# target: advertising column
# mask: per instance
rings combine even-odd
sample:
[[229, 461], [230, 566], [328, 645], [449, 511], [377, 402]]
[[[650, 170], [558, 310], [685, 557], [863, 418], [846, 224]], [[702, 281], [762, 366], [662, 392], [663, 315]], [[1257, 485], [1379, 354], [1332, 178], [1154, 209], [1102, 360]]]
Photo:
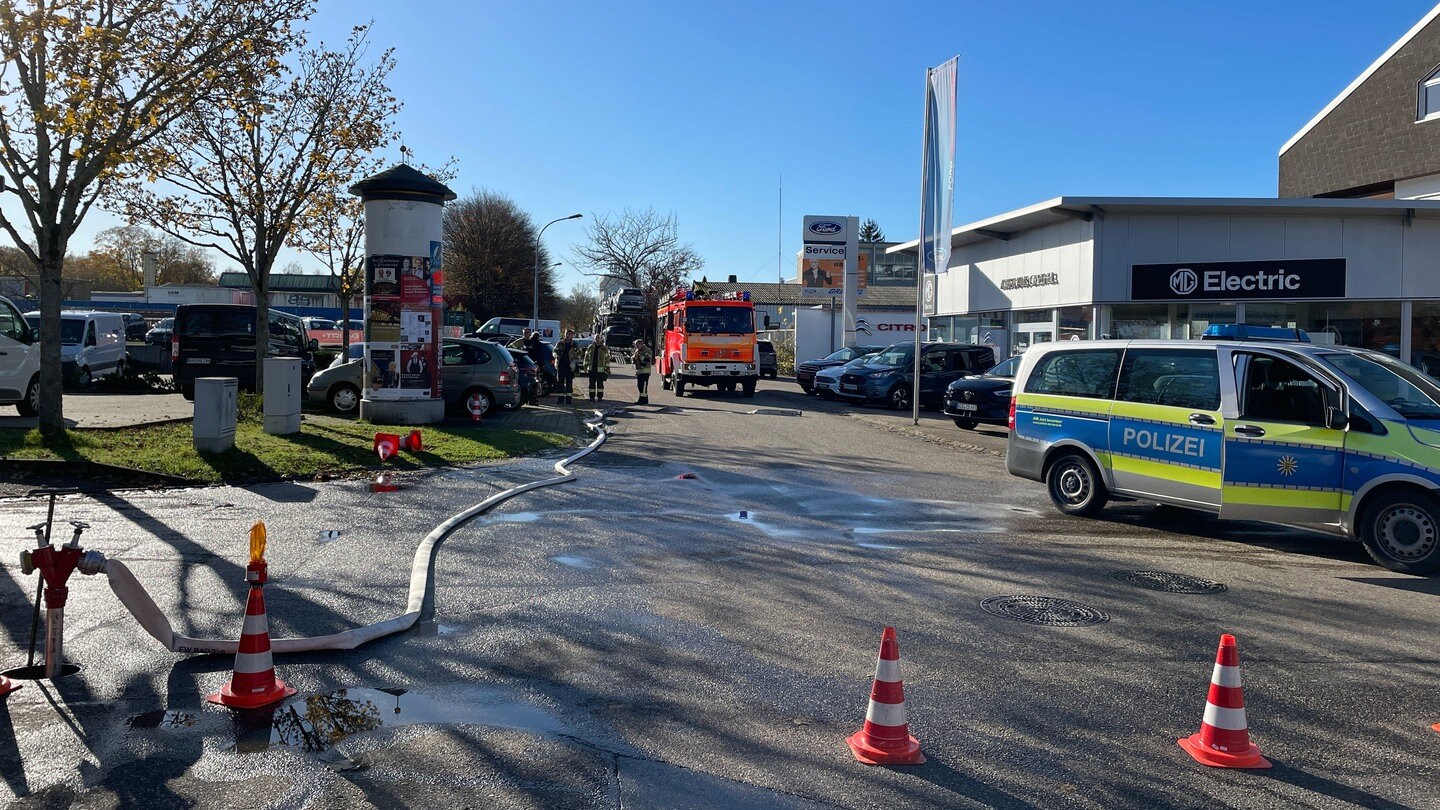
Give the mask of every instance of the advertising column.
[[366, 346], [362, 380], [361, 419], [394, 424], [424, 424], [444, 419], [444, 402], [441, 396], [440, 329], [443, 319], [443, 203], [457, 196], [442, 184], [403, 164], [355, 184], [349, 191], [362, 197], [365, 207], [366, 266], [364, 300]]

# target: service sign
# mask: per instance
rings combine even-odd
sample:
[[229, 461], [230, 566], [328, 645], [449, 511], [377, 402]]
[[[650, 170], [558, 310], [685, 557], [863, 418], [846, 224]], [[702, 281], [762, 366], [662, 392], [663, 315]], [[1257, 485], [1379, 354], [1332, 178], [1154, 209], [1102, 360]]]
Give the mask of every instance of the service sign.
[[1343, 298], [1346, 294], [1347, 259], [1342, 258], [1148, 264], [1132, 265], [1131, 300], [1185, 301], [1226, 300]]
[[803, 218], [804, 225], [800, 277], [803, 297], [842, 296], [844, 291], [844, 269], [847, 256], [848, 218], [841, 216], [824, 216], [808, 215]]

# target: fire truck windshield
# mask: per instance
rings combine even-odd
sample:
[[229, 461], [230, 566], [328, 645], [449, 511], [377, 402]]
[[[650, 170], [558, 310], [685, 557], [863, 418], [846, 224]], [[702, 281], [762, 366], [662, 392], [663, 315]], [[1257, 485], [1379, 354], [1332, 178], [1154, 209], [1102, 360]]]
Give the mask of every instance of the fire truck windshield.
[[685, 327], [687, 332], [693, 334], [749, 334], [754, 332], [754, 324], [753, 309], [746, 307], [698, 306], [691, 304], [686, 309]]

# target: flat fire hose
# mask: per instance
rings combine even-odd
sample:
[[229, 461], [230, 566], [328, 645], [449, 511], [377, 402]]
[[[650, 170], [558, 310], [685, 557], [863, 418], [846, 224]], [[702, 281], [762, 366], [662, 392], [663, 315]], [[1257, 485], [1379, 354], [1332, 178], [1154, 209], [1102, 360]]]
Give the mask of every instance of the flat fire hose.
[[[597, 411], [593, 419], [584, 424], [597, 434], [589, 445], [578, 452], [559, 461], [554, 466], [557, 476], [525, 484], [502, 491], [440, 523], [419, 543], [413, 558], [406, 612], [393, 618], [342, 632], [317, 637], [271, 639], [271, 652], [282, 653], [320, 650], [349, 650], [376, 639], [409, 629], [419, 620], [429, 585], [429, 571], [437, 546], [456, 528], [511, 498], [532, 490], [576, 480], [576, 475], [567, 467], [599, 449], [609, 437], [601, 413]], [[185, 653], [237, 653], [239, 640], [195, 639], [174, 632], [172, 624], [128, 568], [117, 560], [106, 560], [98, 566], [81, 572], [91, 574], [104, 572], [114, 593], [147, 632], [170, 651]]]

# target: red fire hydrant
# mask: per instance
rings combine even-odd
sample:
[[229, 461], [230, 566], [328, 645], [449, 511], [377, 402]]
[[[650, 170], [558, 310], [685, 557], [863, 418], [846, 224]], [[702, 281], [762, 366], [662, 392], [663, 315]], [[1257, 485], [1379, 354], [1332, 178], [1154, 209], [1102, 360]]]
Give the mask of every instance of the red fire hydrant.
[[52, 679], [60, 674], [63, 661], [63, 616], [68, 593], [67, 581], [85, 553], [78, 543], [82, 532], [90, 526], [82, 521], [70, 521], [75, 530], [71, 541], [58, 549], [43, 541], [43, 532], [36, 532], [41, 539], [35, 550], [21, 552], [21, 571], [27, 575], [38, 569], [46, 585], [44, 592], [46, 611], [45, 677]]

